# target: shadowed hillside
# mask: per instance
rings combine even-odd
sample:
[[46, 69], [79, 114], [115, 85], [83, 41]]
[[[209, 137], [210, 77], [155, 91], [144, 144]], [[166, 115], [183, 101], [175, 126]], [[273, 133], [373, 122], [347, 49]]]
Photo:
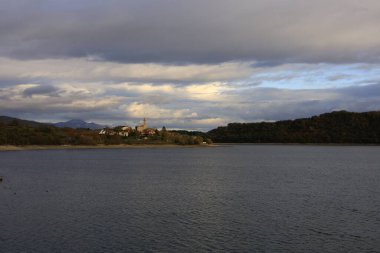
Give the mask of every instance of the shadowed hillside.
[[380, 143], [380, 111], [371, 112], [357, 113], [342, 111], [338, 111], [308, 118], [275, 122], [271, 123], [267, 122], [255, 123], [231, 123], [223, 127], [219, 127], [208, 132], [209, 137], [215, 142], [236, 143], [355, 143], [376, 144]]
[[24, 120], [7, 116], [0, 116], [0, 124], [5, 125], [21, 125], [30, 127], [34, 127], [45, 126], [49, 125], [49, 124], [37, 122], [35, 121]]

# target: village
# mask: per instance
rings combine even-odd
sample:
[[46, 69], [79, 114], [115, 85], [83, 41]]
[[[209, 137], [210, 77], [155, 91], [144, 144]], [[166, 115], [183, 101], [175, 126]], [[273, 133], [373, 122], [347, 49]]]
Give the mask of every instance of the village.
[[130, 126], [119, 126], [112, 128], [106, 128], [102, 129], [99, 133], [99, 135], [112, 136], [118, 135], [123, 137], [127, 137], [133, 134], [134, 134], [143, 138], [147, 138], [150, 136], [158, 135], [159, 133], [158, 129], [154, 128], [149, 128], [147, 123], [147, 119], [145, 118], [144, 117], [143, 124], [135, 126], [135, 129]]
[[204, 138], [198, 134], [195, 134], [195, 132], [187, 131], [173, 131], [167, 130], [164, 126], [160, 131], [156, 128], [148, 127], [147, 119], [143, 118], [143, 123], [138, 125], [134, 127], [128, 126], [119, 126], [112, 128], [104, 128], [98, 133], [100, 136], [104, 136], [103, 141], [108, 141], [122, 138], [127, 143], [135, 143], [134, 141], [145, 141], [157, 143], [170, 143], [186, 145], [203, 144], [210, 144], [213, 142], [208, 138]]

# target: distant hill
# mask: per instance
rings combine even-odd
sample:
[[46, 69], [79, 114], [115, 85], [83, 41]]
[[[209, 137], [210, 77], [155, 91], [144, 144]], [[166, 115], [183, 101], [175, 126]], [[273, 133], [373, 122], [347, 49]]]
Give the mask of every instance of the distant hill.
[[50, 124], [42, 123], [34, 121], [25, 120], [12, 117], [4, 116], [0, 116], [0, 123], [7, 125], [11, 124], [16, 125], [32, 127], [37, 127], [49, 125]]
[[105, 127], [104, 125], [100, 125], [95, 123], [89, 123], [79, 119], [75, 119], [64, 122], [60, 122], [52, 124], [57, 127], [63, 128], [65, 127], [77, 129], [81, 128], [90, 129], [101, 129]]
[[355, 143], [380, 144], [380, 111], [367, 112], [361, 113], [356, 113], [344, 111], [337, 111], [307, 118], [274, 122], [248, 123], [231, 123], [226, 126], [216, 128], [208, 132], [208, 136], [215, 142], [224, 143]]
[[65, 127], [77, 129], [79, 128], [92, 129], [101, 129], [105, 127], [106, 126], [94, 123], [88, 123], [84, 121], [79, 119], [75, 119], [64, 122], [52, 123], [44, 123], [33, 121], [25, 120], [7, 116], [0, 116], [0, 123], [7, 125], [11, 124], [23, 126], [34, 127], [34, 128], [38, 127], [51, 125], [56, 127], [63, 128]]

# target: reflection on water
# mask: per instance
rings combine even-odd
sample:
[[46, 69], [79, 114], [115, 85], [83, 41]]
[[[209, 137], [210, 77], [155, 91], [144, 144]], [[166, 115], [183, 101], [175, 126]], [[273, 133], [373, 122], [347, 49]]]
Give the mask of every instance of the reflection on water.
[[262, 252], [357, 252], [380, 251], [378, 236], [380, 225], [380, 167], [380, 147], [276, 146], [239, 145], [226, 147], [208, 148], [166, 148], [110, 150], [71, 150], [4, 152], [0, 153], [0, 174], [4, 180], [0, 184], [0, 252], [192, 252], [209, 251]]

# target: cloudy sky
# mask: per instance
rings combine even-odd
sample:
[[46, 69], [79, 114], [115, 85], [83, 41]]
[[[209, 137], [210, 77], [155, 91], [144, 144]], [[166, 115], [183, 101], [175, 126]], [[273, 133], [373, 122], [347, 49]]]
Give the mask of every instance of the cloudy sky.
[[4, 115], [49, 122], [62, 121], [75, 118], [107, 124], [137, 124], [143, 117], [147, 117], [150, 125], [161, 127], [206, 130], [231, 122], [253, 122], [300, 118], [336, 110], [363, 111], [380, 110], [380, 0], [320, 0], [316, 1], [294, 0], [46, 0], [0, 0], [0, 115]]

